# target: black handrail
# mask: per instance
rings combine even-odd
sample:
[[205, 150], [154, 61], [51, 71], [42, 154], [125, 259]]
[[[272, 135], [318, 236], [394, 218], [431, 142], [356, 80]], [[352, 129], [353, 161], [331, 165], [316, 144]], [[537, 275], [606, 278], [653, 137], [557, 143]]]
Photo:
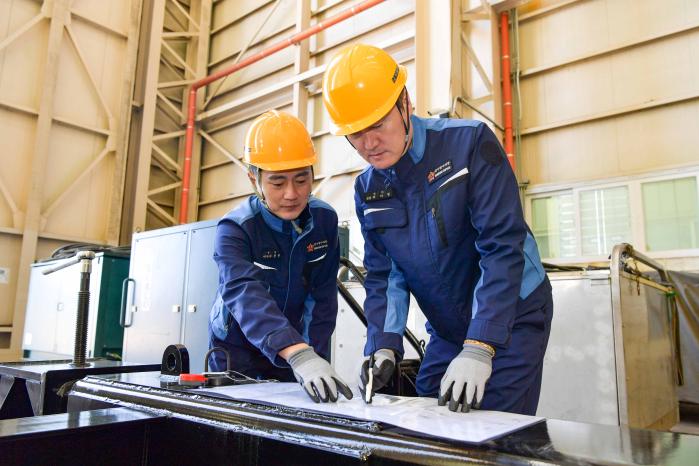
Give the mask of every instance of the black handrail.
[[[339, 278], [337, 280], [338, 291], [361, 322], [367, 327], [367, 320], [362, 308], [362, 307], [355, 299]], [[424, 342], [420, 341], [410, 330], [406, 328], [404, 334], [404, 336], [417, 353], [421, 362], [424, 357]], [[344, 257], [340, 257], [340, 263], [341, 265], [348, 268], [355, 276], [360, 284], [364, 285], [365, 276], [358, 267], [357, 267], [348, 259]]]

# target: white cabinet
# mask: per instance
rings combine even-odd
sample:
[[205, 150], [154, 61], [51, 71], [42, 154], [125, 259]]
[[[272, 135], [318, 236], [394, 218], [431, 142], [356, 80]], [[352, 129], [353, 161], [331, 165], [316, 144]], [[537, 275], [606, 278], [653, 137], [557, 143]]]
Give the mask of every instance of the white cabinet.
[[125, 307], [124, 360], [133, 363], [156, 363], [160, 361], [164, 350], [170, 344], [184, 344], [189, 351], [191, 372], [201, 372], [204, 367], [204, 356], [208, 348], [208, 315], [216, 293], [218, 281], [218, 271], [213, 258], [213, 248], [216, 220], [196, 223], [135, 234], [132, 241], [131, 265], [129, 273], [130, 279]]

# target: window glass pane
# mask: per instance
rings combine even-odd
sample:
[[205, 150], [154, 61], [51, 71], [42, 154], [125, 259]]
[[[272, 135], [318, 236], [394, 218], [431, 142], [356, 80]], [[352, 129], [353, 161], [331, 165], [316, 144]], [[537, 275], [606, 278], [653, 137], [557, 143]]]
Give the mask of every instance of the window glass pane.
[[697, 199], [697, 183], [695, 177], [647, 183], [642, 183], [646, 249], [652, 251], [699, 248], [699, 203]]
[[614, 245], [623, 242], [631, 242], [631, 228], [629, 208], [628, 190], [626, 186], [580, 192], [581, 243], [583, 256], [609, 255]]
[[532, 230], [540, 250], [541, 256], [545, 258], [572, 257], [576, 256], [575, 214], [572, 194], [564, 194], [541, 198], [532, 199]]

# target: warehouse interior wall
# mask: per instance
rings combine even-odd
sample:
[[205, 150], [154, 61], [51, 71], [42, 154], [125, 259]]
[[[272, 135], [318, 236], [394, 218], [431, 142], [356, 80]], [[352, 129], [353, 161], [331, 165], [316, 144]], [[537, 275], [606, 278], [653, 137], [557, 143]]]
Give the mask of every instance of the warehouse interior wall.
[[[549, 262], [605, 261], [614, 242], [626, 241], [676, 270], [699, 270], [698, 214], [699, 140], [699, 4], [687, 1], [619, 0], [387, 0], [369, 10], [199, 90], [196, 99], [196, 120], [186, 221], [219, 218], [252, 193], [241, 162], [244, 135], [252, 119], [271, 108], [292, 112], [307, 124], [319, 155], [314, 193], [335, 207], [341, 221], [350, 224], [353, 260], [360, 260], [361, 246], [353, 206], [353, 179], [366, 165], [343, 138], [330, 136], [320, 94], [321, 73], [332, 55], [345, 45], [360, 41], [383, 47], [408, 69], [408, 86], [418, 116], [442, 114], [484, 120], [502, 137], [502, 112], [499, 13], [509, 12], [515, 111], [516, 173], [521, 184], [525, 214]], [[2, 168], [0, 172], [0, 351], [18, 352], [30, 264], [68, 242], [128, 244], [134, 232], [177, 225], [180, 219], [188, 90], [193, 82], [245, 59], [290, 36], [362, 2], [355, 0], [152, 0], [141, 4], [141, 0], [8, 0], [0, 6], [0, 110], [5, 123], [0, 129]]]
[[118, 245], [126, 153], [125, 148], [133, 83], [140, 0], [108, 0], [97, 2], [86, 0], [8, 0], [0, 3], [0, 121], [0, 166], [0, 346], [0, 358], [19, 355], [30, 265], [37, 259], [48, 257], [54, 249], [67, 243], [82, 242]]
[[605, 260], [614, 243], [627, 242], [673, 269], [699, 270], [699, 205], [697, 192], [699, 169], [699, 3], [680, 0], [580, 0], [576, 1], [531, 1], [517, 10], [516, 87], [520, 161], [520, 181], [526, 184], [525, 210], [536, 235], [543, 239], [543, 256], [564, 261]]

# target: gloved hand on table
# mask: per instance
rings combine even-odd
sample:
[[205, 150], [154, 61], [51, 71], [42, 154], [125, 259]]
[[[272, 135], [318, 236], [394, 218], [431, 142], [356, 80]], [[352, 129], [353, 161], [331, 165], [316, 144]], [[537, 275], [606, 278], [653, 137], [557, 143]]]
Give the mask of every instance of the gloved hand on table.
[[[374, 354], [373, 377], [370, 400], [376, 391], [384, 387], [392, 377], [396, 365], [394, 352], [391, 349], [378, 349]], [[370, 358], [366, 357], [361, 367], [360, 372], [359, 389], [366, 401], [366, 387], [369, 381], [369, 371]]]
[[346, 384], [334, 370], [326, 360], [321, 357], [310, 347], [306, 347], [290, 355], [288, 361], [298, 382], [302, 385], [309, 397], [316, 403], [329, 401], [336, 402], [338, 398], [338, 391], [348, 399], [352, 399], [353, 395], [350, 388]]
[[492, 348], [482, 343], [476, 344], [465, 343], [462, 350], [450, 363], [441, 381], [438, 402], [438, 406], [443, 406], [448, 402], [450, 411], [458, 411], [461, 404], [461, 412], [468, 412], [471, 407], [478, 409], [484, 396], [485, 386], [492, 373], [492, 359], [494, 355], [494, 349], [492, 353], [488, 348]]

